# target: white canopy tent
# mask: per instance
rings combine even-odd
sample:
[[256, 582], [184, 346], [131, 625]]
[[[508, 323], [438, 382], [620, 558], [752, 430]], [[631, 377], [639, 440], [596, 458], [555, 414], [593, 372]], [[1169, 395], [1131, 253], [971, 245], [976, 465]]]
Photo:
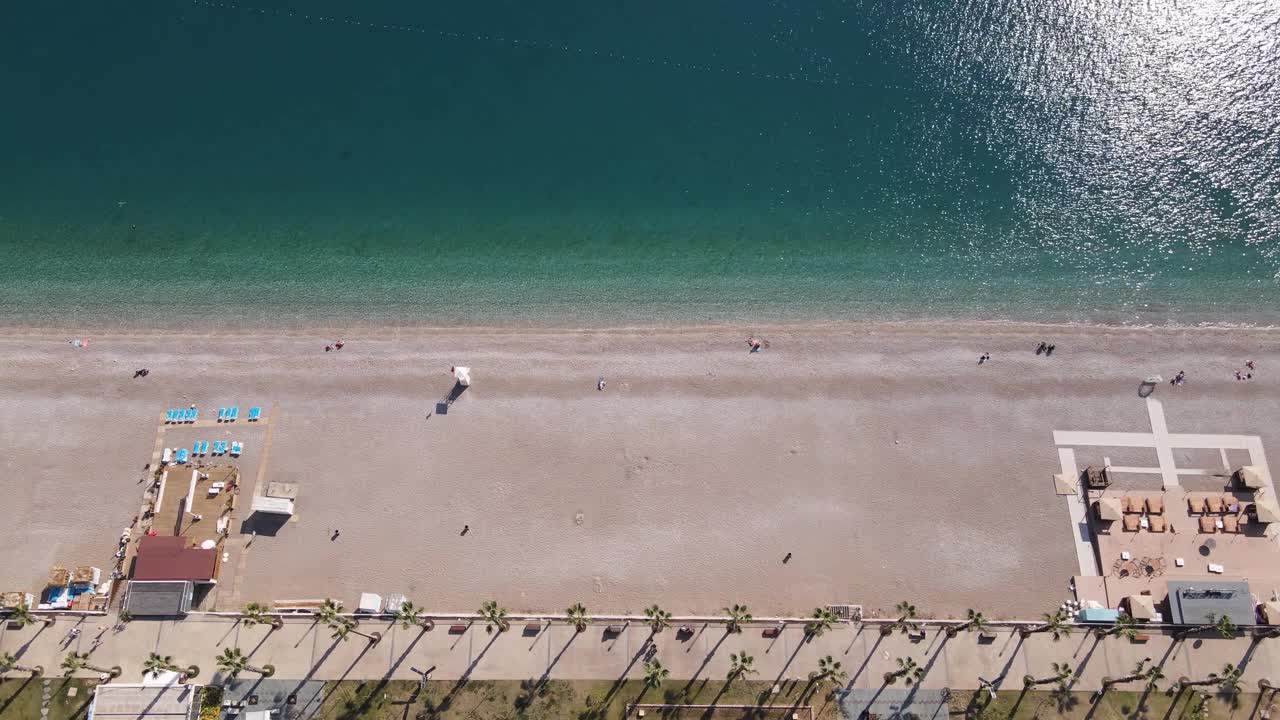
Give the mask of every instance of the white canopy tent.
[[261, 496], [255, 496], [250, 509], [254, 512], [260, 512], [270, 514], [275, 514], [292, 516], [294, 513], [294, 501], [288, 498], [284, 498]]

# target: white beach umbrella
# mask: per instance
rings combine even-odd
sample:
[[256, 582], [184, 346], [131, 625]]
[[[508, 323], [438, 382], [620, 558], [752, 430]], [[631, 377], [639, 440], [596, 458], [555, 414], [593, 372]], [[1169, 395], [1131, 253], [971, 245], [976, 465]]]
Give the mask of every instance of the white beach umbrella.
[[471, 382], [470, 371], [470, 367], [460, 366], [456, 366], [452, 368], [452, 372], [458, 384], [465, 386], [469, 386]]

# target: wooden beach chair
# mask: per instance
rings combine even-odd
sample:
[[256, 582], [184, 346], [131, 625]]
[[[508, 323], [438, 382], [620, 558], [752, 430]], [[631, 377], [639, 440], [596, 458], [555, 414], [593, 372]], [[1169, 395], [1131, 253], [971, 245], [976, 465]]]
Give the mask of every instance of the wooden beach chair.
[[1133, 514], [1126, 514], [1123, 519], [1123, 530], [1130, 532], [1137, 532], [1140, 525], [1140, 516]]
[[1240, 532], [1238, 516], [1229, 514], [1222, 517], [1223, 529], [1223, 533], [1238, 533]]
[[1189, 496], [1187, 499], [1189, 513], [1193, 515], [1203, 515], [1206, 509], [1205, 498], [1198, 496]]
[[1235, 514], [1239, 513], [1241, 508], [1241, 504], [1239, 500], [1230, 494], [1225, 494], [1222, 496], [1222, 500], [1224, 507], [1224, 512]]
[[1124, 496], [1122, 499], [1122, 509], [1124, 513], [1139, 513], [1143, 512], [1143, 505], [1141, 499], [1128, 496]]
[[1209, 513], [1214, 514], [1220, 514], [1224, 512], [1225, 506], [1221, 496], [1217, 495], [1211, 495], [1206, 498], [1206, 505]]
[[1149, 528], [1151, 532], [1160, 533], [1164, 533], [1166, 524], [1165, 519], [1162, 515], [1151, 515], [1148, 517], [1149, 523]]
[[1215, 518], [1208, 516], [1201, 516], [1199, 519], [1199, 530], [1203, 533], [1211, 534], [1216, 532]]
[[1162, 515], [1164, 510], [1162, 497], [1157, 496], [1147, 497], [1145, 502], [1148, 514], [1153, 515]]

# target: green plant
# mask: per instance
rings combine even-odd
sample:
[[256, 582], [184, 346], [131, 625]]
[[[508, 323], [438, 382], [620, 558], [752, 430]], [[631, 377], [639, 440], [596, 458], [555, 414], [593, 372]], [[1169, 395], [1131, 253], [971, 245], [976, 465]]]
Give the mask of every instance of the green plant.
[[848, 673], [842, 669], [842, 663], [834, 660], [830, 654], [819, 659], [817, 671], [810, 673], [810, 681], [816, 684], [820, 684], [826, 682], [830, 682], [836, 685], [843, 683], [848, 677]]
[[726, 678], [726, 682], [731, 682], [736, 679], [756, 672], [753, 667], [754, 658], [744, 652], [742, 653], [730, 653], [730, 669], [727, 674]]
[[238, 647], [226, 647], [216, 660], [219, 669], [231, 678], [235, 678], [241, 672], [254, 672], [264, 677], [271, 677], [275, 672], [274, 665], [266, 664], [260, 668], [249, 664], [248, 659]]
[[580, 603], [576, 603], [566, 609], [566, 620], [575, 627], [576, 631], [580, 633], [585, 631], [588, 625], [589, 619], [586, 608]]
[[665, 680], [669, 677], [669, 670], [663, 666], [657, 658], [653, 658], [645, 662], [644, 667], [644, 686], [651, 689], [656, 689], [660, 687]]
[[510, 623], [506, 620], [507, 610], [499, 605], [496, 600], [489, 600], [482, 603], [479, 613], [486, 620], [486, 631], [491, 633], [495, 628], [500, 632], [506, 632], [510, 627]]
[[267, 624], [271, 626], [273, 630], [277, 630], [283, 627], [283, 620], [278, 617], [269, 615], [269, 608], [256, 602], [250, 602], [242, 609], [241, 614], [242, 622], [247, 626], [251, 626], [261, 624]]
[[1028, 688], [1037, 685], [1057, 683], [1064, 683], [1074, 675], [1074, 672], [1068, 663], [1064, 662], [1060, 663], [1054, 662], [1051, 665], [1053, 675], [1042, 678], [1036, 678], [1031, 675], [1025, 675], [1023, 679], [1023, 685]]
[[0, 654], [0, 674], [16, 670], [22, 672], [29, 672], [34, 678], [43, 675], [43, 667], [39, 666], [26, 666], [19, 664], [17, 658], [11, 653], [5, 652]]
[[119, 677], [122, 673], [122, 669], [116, 665], [111, 668], [105, 668], [93, 665], [89, 661], [89, 654], [72, 651], [65, 656], [61, 664], [61, 667], [66, 675], [69, 676], [82, 669], [108, 675], [112, 678]]
[[726, 623], [726, 632], [733, 634], [737, 634], [742, 632], [742, 626], [752, 620], [752, 616], [749, 612], [747, 606], [738, 604], [723, 609], [727, 616]]
[[1070, 634], [1070, 629], [1066, 613], [1060, 609], [1050, 613], [1043, 613], [1044, 622], [1040, 625], [1032, 628], [1019, 628], [1020, 635], [1025, 638], [1033, 634], [1045, 632], [1050, 633], [1055, 641]]
[[654, 604], [644, 611], [648, 623], [652, 632], [656, 634], [660, 632], [665, 628], [670, 627], [671, 613]]
[[966, 621], [962, 624], [958, 626], [952, 626], [947, 629], [947, 636], [953, 638], [960, 632], [974, 630], [982, 633], [988, 629], [989, 624], [984, 615], [980, 612], [970, 608], [966, 612]]
[[1138, 633], [1136, 620], [1126, 613], [1122, 613], [1118, 617], [1116, 621], [1112, 627], [1104, 632], [1102, 636], [1117, 636], [1132, 640], [1136, 637]]
[[918, 633], [921, 627], [919, 623], [915, 621], [917, 617], [917, 611], [915, 606], [905, 600], [898, 603], [895, 609], [898, 618], [892, 624], [882, 627], [882, 634], [887, 635], [899, 630], [902, 634], [911, 634]]
[[903, 678], [906, 685], [911, 685], [920, 682], [926, 676], [926, 671], [915, 662], [913, 658], [908, 657], [906, 658], [896, 658], [898, 669], [884, 674], [884, 680], [885, 684], [890, 685], [895, 684], [898, 678]]
[[839, 619], [832, 611], [827, 608], [820, 607], [815, 609], [812, 618], [805, 626], [805, 634], [810, 637], [820, 637], [828, 630], [830, 630]]

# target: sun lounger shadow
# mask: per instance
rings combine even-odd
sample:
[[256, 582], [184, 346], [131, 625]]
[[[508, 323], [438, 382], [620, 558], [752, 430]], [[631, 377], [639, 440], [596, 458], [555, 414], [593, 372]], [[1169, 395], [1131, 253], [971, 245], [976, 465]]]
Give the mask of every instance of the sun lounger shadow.
[[449, 393], [436, 406], [436, 414], [442, 415], [447, 414], [449, 407], [461, 397], [466, 390], [468, 386], [456, 382]]

